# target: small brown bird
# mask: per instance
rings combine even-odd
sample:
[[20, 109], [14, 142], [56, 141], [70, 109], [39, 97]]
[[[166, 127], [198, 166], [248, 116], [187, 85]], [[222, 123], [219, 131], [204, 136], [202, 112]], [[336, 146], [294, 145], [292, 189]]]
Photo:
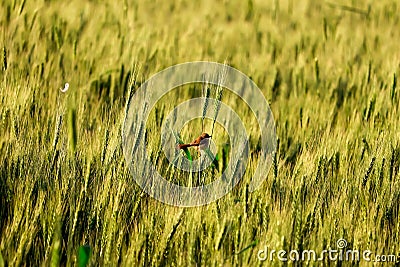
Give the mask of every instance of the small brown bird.
[[201, 135], [192, 142], [188, 144], [180, 144], [178, 145], [179, 149], [182, 149], [194, 146], [196, 146], [198, 150], [203, 150], [207, 148], [208, 148], [210, 139], [211, 137], [212, 136], [207, 133], [202, 133]]

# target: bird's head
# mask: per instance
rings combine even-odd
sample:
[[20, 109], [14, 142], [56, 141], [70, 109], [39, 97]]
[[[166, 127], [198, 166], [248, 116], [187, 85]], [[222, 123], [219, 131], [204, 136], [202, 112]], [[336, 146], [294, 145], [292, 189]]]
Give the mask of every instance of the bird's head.
[[202, 133], [201, 137], [204, 138], [209, 138], [212, 136], [207, 133]]

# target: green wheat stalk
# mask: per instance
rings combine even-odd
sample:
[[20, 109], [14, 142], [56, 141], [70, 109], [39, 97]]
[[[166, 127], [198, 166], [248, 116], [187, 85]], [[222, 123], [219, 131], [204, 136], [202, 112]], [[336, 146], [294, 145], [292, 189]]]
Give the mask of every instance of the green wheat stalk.
[[218, 82], [216, 90], [216, 92], [214, 104], [214, 114], [212, 126], [211, 135], [213, 135], [214, 128], [217, 117], [221, 107], [221, 101], [223, 94], [223, 87], [220, 85], [223, 84], [224, 80], [226, 77], [226, 73], [219, 73]]
[[6, 71], [7, 69], [7, 51], [4, 45], [3, 50], [3, 70]]
[[203, 81], [203, 83], [202, 94], [205, 99], [204, 100], [203, 110], [202, 115], [202, 132], [204, 132], [204, 124], [205, 116], [207, 111], [209, 100], [210, 93], [210, 89], [207, 82], [205, 81]]
[[77, 140], [77, 133], [76, 116], [76, 112], [75, 108], [71, 108], [68, 113], [68, 130], [69, 144], [69, 148], [72, 156], [74, 154], [76, 150]]

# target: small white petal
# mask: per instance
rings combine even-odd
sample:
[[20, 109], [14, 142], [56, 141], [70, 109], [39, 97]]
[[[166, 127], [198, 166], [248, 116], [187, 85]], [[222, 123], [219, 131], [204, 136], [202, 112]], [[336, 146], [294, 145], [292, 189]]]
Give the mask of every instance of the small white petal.
[[69, 88], [69, 83], [65, 83], [65, 84], [64, 88], [60, 88], [61, 92], [63, 92], [63, 93], [67, 91]]

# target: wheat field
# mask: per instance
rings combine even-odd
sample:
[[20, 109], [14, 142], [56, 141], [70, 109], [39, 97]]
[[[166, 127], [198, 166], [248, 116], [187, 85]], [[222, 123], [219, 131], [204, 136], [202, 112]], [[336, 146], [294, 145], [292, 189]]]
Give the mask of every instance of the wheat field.
[[[400, 262], [400, 91], [398, 79], [400, 68], [400, 4], [396, 1], [313, 1], [309, 0], [187, 1], [57, 1], [4, 0], [0, 11], [1, 47], [0, 99], [0, 266], [301, 266], [307, 264], [311, 266], [369, 266], [378, 260], [378, 255], [395, 255]], [[247, 107], [232, 94], [225, 91], [220, 100], [238, 112], [251, 135], [250, 142], [251, 154], [244, 177], [230, 193], [208, 205], [186, 208], [164, 204], [147, 195], [136, 183], [125, 162], [121, 134], [128, 100], [149, 77], [174, 64], [200, 60], [226, 63], [250, 77], [262, 91], [272, 110], [276, 125], [277, 149], [272, 166], [260, 188], [250, 193], [249, 186], [257, 159], [259, 132]], [[188, 173], [171, 170], [169, 163], [162, 154], [159, 133], [163, 120], [178, 103], [202, 95], [201, 86], [186, 86], [163, 97], [152, 112], [145, 127], [149, 157], [158, 170], [174, 183], [187, 184]], [[260, 250], [314, 250], [318, 252], [336, 247], [339, 239], [346, 239], [346, 249], [372, 252], [369, 261], [331, 261], [326, 257], [322, 260], [292, 261], [260, 260]], [[206, 182], [215, 179], [230, 159], [226, 151], [230, 141], [222, 126], [216, 125], [213, 133], [219, 168], [202, 172]], [[194, 119], [182, 129], [181, 138], [189, 142], [201, 133], [203, 121]], [[205, 120], [206, 127], [210, 127], [212, 120]], [[392, 261], [384, 264], [391, 267], [396, 263]]]

